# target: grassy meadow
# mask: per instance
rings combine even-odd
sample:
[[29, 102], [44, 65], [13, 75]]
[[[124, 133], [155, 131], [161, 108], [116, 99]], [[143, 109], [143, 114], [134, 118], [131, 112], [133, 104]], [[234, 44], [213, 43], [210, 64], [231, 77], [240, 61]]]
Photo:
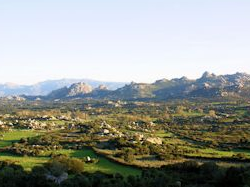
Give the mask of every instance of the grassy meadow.
[[[99, 162], [95, 164], [85, 164], [85, 171], [88, 172], [93, 173], [97, 171], [100, 171], [106, 173], [110, 173], [110, 174], [119, 172], [120, 173], [125, 176], [128, 175], [139, 175], [141, 171], [138, 169], [120, 164], [111, 161], [107, 159], [102, 156], [98, 156], [94, 151], [90, 149], [85, 148], [82, 150], [71, 150], [65, 149], [58, 151], [54, 151], [54, 153], [63, 154], [73, 157], [81, 159], [88, 156], [99, 160]], [[34, 166], [38, 166], [43, 164], [45, 163], [50, 159], [49, 156], [38, 156], [34, 157], [26, 156], [21, 156], [10, 154], [11, 153], [0, 152], [0, 160], [2, 161], [7, 160], [12, 161], [18, 164], [19, 164], [25, 168], [25, 170], [30, 171]], [[44, 132], [40, 132], [28, 130], [15, 130], [10, 132], [4, 133], [2, 133], [4, 136], [2, 140], [0, 140], [0, 148], [3, 148], [9, 146], [14, 142], [18, 142], [21, 138], [25, 138], [37, 136], [43, 133]], [[49, 154], [51, 153], [50, 151]]]

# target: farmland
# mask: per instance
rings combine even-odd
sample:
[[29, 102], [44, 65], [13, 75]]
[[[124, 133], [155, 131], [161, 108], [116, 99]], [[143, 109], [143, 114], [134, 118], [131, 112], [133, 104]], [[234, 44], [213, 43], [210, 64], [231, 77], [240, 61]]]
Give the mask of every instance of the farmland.
[[[98, 159], [100, 161], [96, 164], [89, 164], [85, 166], [85, 171], [94, 173], [92, 172], [100, 171], [106, 173], [116, 173], [118, 169], [124, 176], [129, 175], [127, 174], [137, 175], [141, 174], [139, 169], [134, 169], [134, 168], [115, 163], [105, 158], [94, 153], [94, 151], [90, 149], [83, 149], [81, 150], [66, 150], [54, 151], [54, 153], [59, 154], [63, 154], [67, 155], [71, 157], [79, 158], [83, 158], [88, 156], [92, 158]], [[8, 153], [2, 152], [0, 154], [0, 160], [2, 161], [6, 160], [16, 162], [14, 163], [19, 164], [25, 168], [25, 170], [30, 171], [34, 166], [38, 166], [43, 164], [47, 162], [50, 158], [48, 156], [44, 156], [42, 155], [33, 157], [27, 156], [19, 156]], [[0, 148], [4, 148], [11, 145], [13, 143], [17, 142], [22, 138], [27, 138], [37, 136], [38, 136], [45, 133], [43, 132], [34, 131], [28, 130], [14, 130], [14, 131], [3, 133], [4, 137], [1, 141], [1, 143]]]
[[[237, 168], [249, 166], [250, 156], [250, 131], [249, 104], [245, 102], [240, 104], [227, 102], [206, 104], [197, 102], [177, 102], [165, 103], [143, 102], [119, 102], [119, 107], [109, 102], [91, 101], [91, 104], [85, 101], [79, 102], [71, 101], [67, 103], [46, 104], [42, 102], [23, 102], [14, 107], [13, 111], [5, 111], [7, 103], [0, 109], [2, 113], [0, 117], [1, 124], [0, 161], [19, 165], [24, 168], [25, 172], [32, 173], [38, 168], [46, 167], [48, 171], [55, 172], [53, 167], [58, 167], [56, 163], [61, 162], [67, 165], [70, 176], [75, 178], [77, 173], [82, 172], [94, 175], [98, 172], [114, 175], [118, 174], [124, 177], [133, 176], [141, 176], [145, 171], [164, 168], [188, 162], [196, 162], [198, 167], [211, 162], [221, 168], [229, 168], [233, 166]], [[57, 173], [63, 169], [57, 168]]]

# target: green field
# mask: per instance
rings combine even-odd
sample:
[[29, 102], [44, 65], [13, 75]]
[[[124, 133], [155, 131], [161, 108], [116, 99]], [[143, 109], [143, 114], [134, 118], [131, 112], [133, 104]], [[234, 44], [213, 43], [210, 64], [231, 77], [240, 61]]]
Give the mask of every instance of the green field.
[[[106, 173], [115, 173], [119, 172], [125, 176], [130, 175], [139, 175], [141, 172], [141, 170], [134, 167], [127, 166], [111, 161], [103, 156], [97, 154], [91, 149], [85, 148], [81, 150], [75, 150], [65, 149], [53, 152], [54, 153], [63, 154], [73, 157], [77, 158], [82, 159], [88, 156], [99, 160], [99, 162], [95, 164], [85, 164], [85, 171], [92, 173], [98, 171]], [[197, 146], [194, 142], [185, 140], [175, 136], [173, 133], [162, 131], [158, 131], [154, 133], [154, 135], [163, 139], [167, 144], [176, 145], [180, 148], [186, 150], [194, 151], [193, 153], [187, 154], [187, 156], [196, 157], [196, 156], [201, 157], [211, 158], [231, 157], [238, 153], [244, 153], [250, 159], [250, 152], [246, 150], [235, 149], [231, 151], [224, 151], [214, 148], [208, 148], [201, 146]], [[21, 165], [26, 169], [24, 170], [30, 171], [34, 166], [38, 166], [43, 164], [51, 158], [49, 156], [52, 152], [48, 151], [42, 155], [35, 157], [25, 156], [21, 156], [13, 155], [9, 153], [0, 152], [0, 160], [9, 160]], [[14, 142], [16, 142], [22, 138], [26, 137], [32, 137], [40, 135], [45, 133], [41, 131], [21, 130], [16, 130], [9, 132], [0, 134], [4, 135], [0, 141], [0, 148], [5, 148], [3, 147], [10, 146]]]
[[109, 173], [114, 173], [118, 172], [124, 175], [138, 175], [140, 174], [140, 170], [129, 166], [125, 166], [120, 164], [118, 164], [107, 159], [102, 156], [98, 156], [93, 150], [85, 148], [86, 149], [80, 150], [65, 150], [57, 151], [57, 153], [60, 153], [68, 155], [71, 157], [82, 158], [89, 156], [89, 157], [99, 159], [99, 162], [96, 164], [86, 164], [85, 166], [85, 170], [89, 172], [102, 171], [100, 172]]
[[6, 160], [16, 162], [14, 163], [19, 164], [24, 167], [25, 170], [30, 171], [34, 166], [38, 166], [41, 165], [49, 160], [49, 158], [47, 157], [34, 157], [20, 156], [14, 155], [7, 153], [0, 153], [0, 159], [1, 161], [5, 161]]
[[32, 137], [37, 136], [41, 134], [43, 134], [43, 132], [39, 131], [41, 132], [29, 130], [15, 130], [13, 131], [12, 131], [4, 133], [0, 133], [2, 136], [3, 134], [2, 140], [0, 140], [0, 148], [7, 147], [5, 146], [10, 146], [13, 142], [17, 142], [18, 141], [22, 138]]
[[[189, 156], [197, 156], [211, 158], [231, 157], [239, 153], [244, 153], [248, 159], [249, 157], [250, 159], [250, 151], [248, 150], [238, 149], [234, 149], [230, 151], [221, 150], [214, 148], [207, 148], [203, 146], [199, 146], [197, 143], [190, 140], [184, 139], [179, 137], [175, 137], [175, 136], [173, 133], [161, 131], [159, 131], [155, 133], [156, 136], [164, 139], [164, 140], [167, 144], [178, 145], [179, 147], [180, 148], [194, 151], [198, 149], [198, 153], [196, 153], [186, 154]], [[214, 135], [212, 134], [212, 132], [210, 136]], [[199, 148], [197, 147], [198, 145], [199, 147]]]
[[[116, 163], [113, 162], [105, 158], [94, 153], [94, 151], [90, 149], [84, 149], [82, 150], [62, 150], [54, 152], [57, 153], [65, 154], [71, 157], [82, 158], [89, 156], [90, 157], [99, 159], [99, 162], [96, 164], [86, 164], [85, 167], [85, 171], [92, 173], [98, 171], [100, 171], [106, 173], [116, 173], [118, 172], [126, 176], [127, 175], [139, 175], [141, 171], [138, 169], [132, 167], [126, 166]], [[0, 161], [7, 160], [13, 161], [21, 165], [27, 170], [29, 171], [33, 168], [32, 167], [41, 165], [49, 160], [49, 156], [28, 157], [30, 156], [18, 156], [7, 153], [0, 153]], [[42, 134], [35, 131], [21, 131], [16, 130], [18, 131], [7, 132], [9, 133], [4, 133], [4, 138], [0, 142], [0, 148], [2, 148], [11, 145], [11, 143], [20, 140], [20, 138], [27, 137], [32, 137], [40, 134]]]

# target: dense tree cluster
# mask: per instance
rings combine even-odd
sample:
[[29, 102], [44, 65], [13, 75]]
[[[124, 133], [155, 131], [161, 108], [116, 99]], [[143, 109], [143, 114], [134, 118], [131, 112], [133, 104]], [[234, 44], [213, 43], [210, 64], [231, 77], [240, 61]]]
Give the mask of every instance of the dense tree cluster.
[[19, 155], [26, 156], [38, 156], [43, 153], [47, 151], [57, 150], [62, 149], [62, 147], [59, 142], [60, 138], [59, 136], [51, 135], [43, 135], [45, 136], [40, 136], [29, 138], [23, 138], [17, 143], [13, 143], [12, 146], [7, 148], [6, 151]]
[[[97, 172], [92, 174], [83, 172], [83, 163], [76, 159], [71, 159], [64, 156], [59, 156], [54, 158], [48, 163], [43, 166], [34, 167], [31, 172], [26, 172], [22, 167], [10, 162], [0, 162], [0, 187], [60, 187], [58, 186], [67, 187], [120, 187], [189, 187], [193, 186], [198, 187], [246, 187], [250, 185], [250, 167], [238, 168], [232, 167], [227, 169], [218, 167], [215, 163], [204, 163], [202, 166], [195, 162], [189, 162], [163, 167], [159, 169], [149, 169], [143, 170], [141, 176], [131, 176], [125, 177], [119, 174], [105, 174]], [[52, 180], [52, 175], [56, 179], [63, 175], [63, 173], [75, 174], [68, 178], [68, 175], [60, 181], [56, 180]]]

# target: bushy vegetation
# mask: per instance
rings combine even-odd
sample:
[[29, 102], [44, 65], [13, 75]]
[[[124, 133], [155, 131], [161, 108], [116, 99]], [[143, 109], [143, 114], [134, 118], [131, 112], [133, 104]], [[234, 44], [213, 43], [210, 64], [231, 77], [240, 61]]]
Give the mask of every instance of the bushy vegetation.
[[[227, 169], [221, 168], [213, 163], [205, 163], [201, 165], [195, 162], [185, 162], [181, 164], [166, 166], [159, 169], [145, 169], [140, 176], [132, 176], [124, 177], [119, 174], [110, 175], [102, 173], [94, 173], [90, 174], [84, 172], [83, 163], [76, 159], [72, 159], [62, 156], [58, 157], [54, 158], [43, 166], [33, 168], [31, 172], [24, 171], [22, 167], [10, 162], [0, 162], [0, 186], [7, 187], [11, 186], [16, 187], [40, 186], [42, 187], [51, 186], [80, 187], [84, 186], [89, 187], [105, 187], [112, 186], [136, 187], [140, 186], [147, 187], [189, 187], [193, 186], [202, 187], [241, 187], [250, 185], [250, 167], [240, 168], [231, 167]], [[72, 177], [68, 177], [67, 172], [77, 174]]]

